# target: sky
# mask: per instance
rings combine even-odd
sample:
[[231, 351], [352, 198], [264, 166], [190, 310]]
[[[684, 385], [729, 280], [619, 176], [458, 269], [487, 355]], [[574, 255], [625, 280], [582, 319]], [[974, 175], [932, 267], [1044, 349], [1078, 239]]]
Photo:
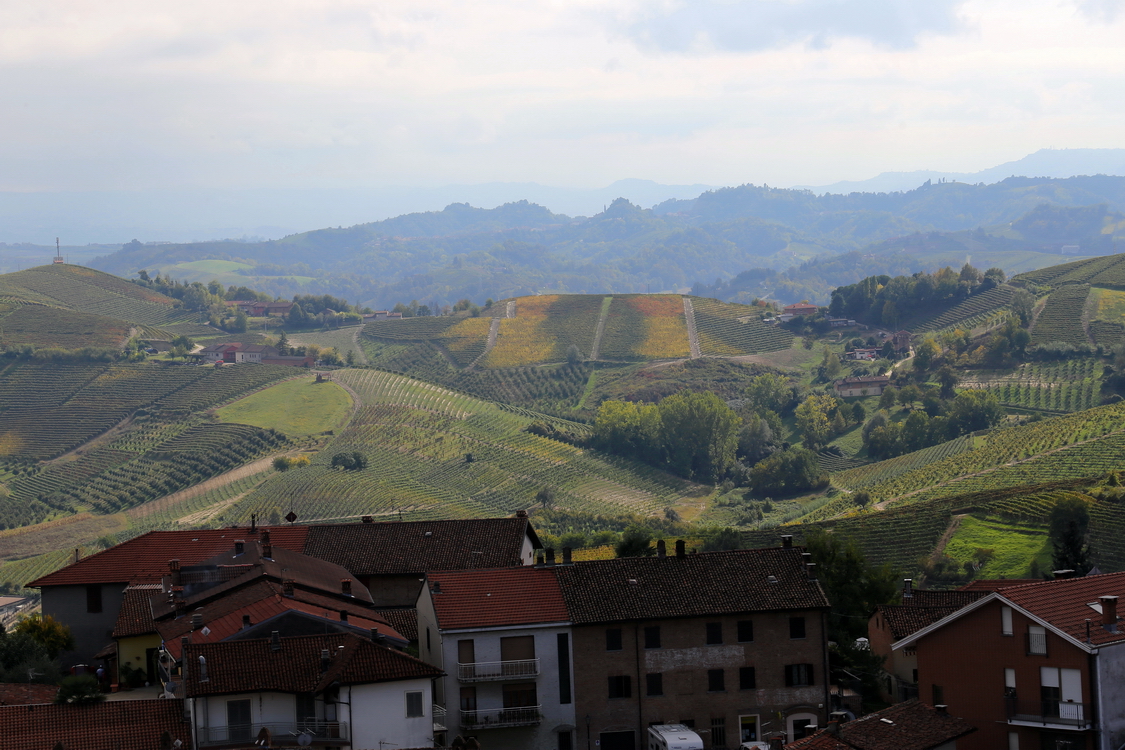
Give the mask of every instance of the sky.
[[0, 3], [0, 191], [72, 191], [423, 186], [516, 181], [592, 189], [626, 177], [669, 183], [811, 185], [917, 169], [973, 172], [1046, 148], [1117, 148], [1125, 145], [1125, 0], [475, 0], [238, 0], [154, 3], [149, 0], [38, 0]]

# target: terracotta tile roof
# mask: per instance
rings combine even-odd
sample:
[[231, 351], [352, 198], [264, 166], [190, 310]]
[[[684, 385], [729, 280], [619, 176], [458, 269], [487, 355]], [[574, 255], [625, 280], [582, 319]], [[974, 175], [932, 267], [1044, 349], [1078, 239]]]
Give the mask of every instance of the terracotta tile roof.
[[537, 545], [538, 541], [526, 518], [503, 518], [327, 525], [310, 527], [304, 550], [305, 554], [336, 563], [358, 576], [425, 572], [436, 570], [453, 570], [510, 567], [521, 563], [520, 556], [524, 539], [530, 535]]
[[[444, 672], [416, 658], [350, 634], [334, 634], [325, 636], [305, 636], [281, 639], [279, 650], [273, 650], [269, 639], [234, 641], [209, 644], [189, 644], [184, 651], [186, 693], [188, 697], [246, 692], [321, 692], [335, 680], [343, 684], [359, 684], [438, 677]], [[199, 656], [206, 658], [208, 680], [200, 681]], [[330, 655], [329, 668], [322, 672], [322, 649], [327, 649]]]
[[[244, 539], [248, 544], [260, 536], [261, 529], [254, 533], [245, 528], [232, 529], [207, 529], [178, 531], [153, 531], [92, 555], [66, 567], [26, 584], [30, 587], [95, 583], [155, 583], [168, 573], [168, 562], [172, 559], [179, 559], [182, 566], [197, 564], [231, 547], [236, 539]], [[309, 526], [285, 526], [270, 529], [274, 547], [300, 552], [304, 546]]]
[[906, 606], [928, 607], [943, 606], [962, 607], [988, 595], [988, 590], [941, 590], [915, 589], [910, 597], [903, 597], [901, 603]]
[[[181, 638], [189, 635], [194, 643], [212, 643], [222, 641], [239, 633], [243, 627], [243, 616], [248, 615], [253, 626], [291, 611], [303, 613], [337, 622], [341, 621], [340, 612], [348, 613], [348, 625], [367, 630], [375, 629], [391, 638], [408, 641], [408, 639], [361, 602], [348, 602], [296, 589], [292, 597], [284, 596], [282, 587], [274, 582], [262, 580], [212, 601], [197, 610], [189, 610], [181, 617], [175, 618], [173, 612], [163, 612], [154, 629], [159, 633], [168, 651], [178, 660], [181, 655]], [[211, 632], [205, 637], [201, 631], [192, 632], [192, 616], [196, 611], [201, 615], [203, 623]]]
[[833, 750], [837, 748], [853, 748], [857, 750], [931, 750], [977, 730], [962, 719], [941, 712], [917, 700], [910, 700], [840, 725], [838, 735], [833, 736], [826, 730], [819, 731], [804, 744], [799, 741], [785, 745], [786, 749], [795, 748], [802, 750]]
[[886, 605], [877, 608], [890, 630], [893, 640], [898, 640], [906, 637], [961, 609], [961, 606], [932, 607]]
[[983, 579], [973, 581], [960, 589], [960, 591], [982, 591], [986, 593], [997, 590], [1014, 586], [1032, 583], [1039, 583], [1043, 579]]
[[45, 705], [0, 707], [0, 724], [4, 731], [3, 746], [6, 750], [50, 750], [60, 743], [67, 750], [150, 750], [161, 747], [162, 734], [167, 732], [173, 741], [181, 740], [185, 749], [193, 746], [190, 724], [183, 720], [184, 703], [178, 699], [116, 701], [87, 705]]
[[142, 584], [126, 588], [116, 623], [112, 633], [112, 638], [121, 638], [142, 635], [156, 632], [153, 609], [149, 600], [154, 596], [163, 593], [160, 584]]
[[582, 562], [555, 569], [573, 622], [577, 624], [749, 612], [827, 608], [829, 604], [818, 583], [808, 577], [799, 547], [789, 548], [770, 548], [694, 554], [683, 557], [642, 557]]
[[380, 608], [373, 611], [382, 619], [388, 623], [401, 635], [411, 641], [418, 641], [417, 609], [413, 608]]
[[1091, 619], [1090, 640], [1093, 646], [1125, 641], [1125, 622], [1121, 622], [1121, 614], [1125, 614], [1125, 608], [1119, 604], [1118, 622], [1113, 632], [1101, 624], [1101, 612], [1088, 605], [1099, 604], [1100, 596], [1117, 596], [1125, 600], [1125, 573], [1113, 573], [1060, 580], [1042, 581], [999, 590], [999, 595], [1057, 628], [1079, 641], [1086, 641], [1086, 620]]
[[58, 685], [7, 683], [0, 683], [0, 706], [52, 703], [58, 690]]
[[447, 572], [430, 574], [431, 594], [439, 626], [443, 630], [463, 628], [559, 622], [564, 622], [570, 619], [555, 571], [560, 569], [522, 567], [490, 570]]

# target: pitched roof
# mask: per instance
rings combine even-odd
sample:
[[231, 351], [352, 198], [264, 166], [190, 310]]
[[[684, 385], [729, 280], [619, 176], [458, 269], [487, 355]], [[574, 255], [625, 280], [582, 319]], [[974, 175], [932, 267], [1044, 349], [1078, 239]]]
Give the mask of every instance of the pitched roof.
[[965, 586], [961, 587], [958, 591], [969, 592], [976, 592], [980, 591], [985, 593], [1015, 586], [1041, 582], [1043, 579], [982, 579], [975, 580]]
[[955, 590], [914, 589], [910, 597], [902, 597], [902, 604], [906, 606], [925, 607], [962, 607], [988, 595], [988, 590], [969, 590], [965, 589]]
[[[168, 560], [179, 559], [182, 566], [198, 564], [232, 547], [235, 540], [242, 539], [248, 543], [258, 538], [264, 529], [260, 528], [253, 532], [245, 528], [163, 531], [152, 531], [97, 553], [25, 585], [31, 587], [101, 583], [155, 583], [168, 573]], [[284, 526], [271, 529], [273, 547], [301, 552], [310, 526]]]
[[142, 584], [126, 588], [112, 635], [114, 639], [142, 635], [156, 632], [153, 608], [150, 600], [154, 595], [162, 594], [162, 588], [160, 584]]
[[925, 606], [899, 605], [882, 605], [877, 608], [890, 630], [893, 640], [898, 640], [906, 637], [918, 631], [959, 610], [961, 606], [929, 607]]
[[[1125, 572], [1048, 581], [1042, 581], [1003, 589], [998, 593], [1002, 597], [1079, 641], [1086, 641], [1086, 619], [1091, 620], [1090, 643], [1095, 646], [1125, 641], [1125, 623], [1120, 623], [1121, 616], [1112, 631], [1101, 624], [1100, 596], [1116, 596], [1125, 598]], [[1091, 605], [1099, 605], [1096, 610]]]
[[[345, 684], [361, 684], [438, 677], [442, 671], [418, 659], [351, 634], [333, 634], [281, 638], [279, 650], [272, 650], [270, 639], [240, 640], [206, 644], [189, 644], [184, 651], [186, 693], [189, 697], [242, 692], [321, 692], [335, 681]], [[200, 655], [206, 659], [207, 680], [200, 680]], [[329, 651], [329, 669], [322, 670], [322, 649]]]
[[824, 729], [807, 739], [785, 745], [786, 749], [797, 748], [804, 750], [833, 750], [837, 748], [853, 748], [857, 750], [931, 750], [977, 730], [961, 718], [943, 713], [915, 699], [904, 702], [840, 725], [837, 736]]
[[149, 750], [160, 747], [162, 734], [166, 731], [173, 741], [181, 740], [185, 748], [193, 746], [190, 724], [183, 720], [184, 704], [180, 699], [117, 701], [83, 705], [78, 704], [15, 706], [0, 707], [0, 724], [4, 729], [4, 750], [49, 750], [59, 743], [68, 750]]
[[379, 608], [374, 610], [378, 617], [390, 624], [399, 634], [411, 641], [418, 641], [418, 625], [417, 610], [413, 608]]
[[639, 557], [583, 562], [555, 569], [572, 621], [583, 624], [615, 621], [818, 608], [827, 608], [829, 604], [818, 583], [808, 577], [799, 547], [727, 551], [664, 557]]
[[52, 703], [58, 690], [58, 685], [49, 685], [34, 683], [0, 683], [0, 706], [16, 705]]
[[326, 525], [310, 527], [304, 550], [306, 554], [337, 563], [358, 576], [415, 573], [437, 570], [458, 570], [508, 567], [521, 564], [520, 556], [524, 539], [529, 536], [538, 547], [538, 540], [527, 518], [506, 518]]
[[431, 594], [439, 626], [443, 630], [464, 628], [530, 624], [569, 621], [568, 611], [554, 569], [525, 567], [488, 570], [449, 572], [430, 574]]

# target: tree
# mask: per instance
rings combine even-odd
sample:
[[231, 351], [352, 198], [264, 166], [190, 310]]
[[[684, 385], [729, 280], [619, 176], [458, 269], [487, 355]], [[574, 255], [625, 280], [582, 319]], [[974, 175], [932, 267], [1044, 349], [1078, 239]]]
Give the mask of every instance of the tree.
[[19, 621], [13, 629], [13, 633], [25, 635], [41, 645], [45, 650], [50, 659], [55, 659], [62, 651], [72, 651], [75, 647], [75, 640], [70, 628], [49, 615], [34, 614]]
[[582, 356], [576, 345], [572, 344], [567, 348], [566, 354], [567, 364], [574, 365], [582, 361]]
[[957, 434], [963, 434], [992, 427], [999, 423], [1003, 416], [1003, 410], [994, 394], [980, 390], [968, 390], [960, 392], [950, 405], [949, 414], [950, 423]]
[[902, 388], [898, 393], [898, 400], [901, 405], [907, 407], [911, 406], [915, 401], [921, 401], [923, 397], [921, 389], [917, 385], [911, 384]]
[[96, 677], [88, 674], [82, 675], [71, 675], [64, 678], [59, 685], [59, 690], [54, 700], [56, 704], [90, 704], [104, 701], [106, 697], [101, 691]]
[[349, 349], [346, 354], [345, 361], [348, 366], [352, 366], [355, 364], [356, 358], [354, 350]]
[[806, 447], [814, 451], [824, 446], [831, 434], [831, 423], [828, 415], [836, 408], [835, 400], [828, 396], [812, 394], [796, 409], [797, 426], [802, 435], [803, 441]]
[[927, 337], [915, 348], [914, 361], [913, 366], [917, 371], [922, 372], [929, 370], [932, 365], [934, 360], [940, 353], [940, 348], [932, 338]]
[[670, 469], [681, 476], [699, 481], [716, 481], [735, 463], [741, 419], [718, 396], [710, 392], [700, 393], [680, 392], [664, 399], [658, 406], [662, 432], [662, 440]]
[[790, 494], [823, 486], [827, 481], [827, 477], [821, 471], [818, 457], [815, 453], [804, 448], [797, 447], [777, 452], [754, 466], [749, 473], [749, 480], [753, 492], [759, 495], [769, 495]]
[[193, 350], [195, 345], [192, 339], [184, 334], [179, 334], [171, 339], [170, 344], [173, 347], [182, 347], [184, 350], [189, 352]]
[[859, 491], [853, 494], [853, 501], [860, 509], [865, 508], [871, 501], [871, 497], [869, 493], [865, 491]]
[[615, 548], [617, 558], [650, 556], [654, 555], [655, 551], [652, 545], [652, 534], [650, 529], [634, 524], [626, 528]]
[[898, 309], [896, 303], [892, 300], [887, 300], [883, 306], [881, 316], [882, 321], [888, 328], [897, 328], [899, 317]]
[[249, 325], [248, 317], [242, 309], [238, 309], [236, 313], [232, 324], [229, 329], [232, 332], [238, 333], [247, 332]]
[[793, 391], [786, 378], [772, 373], [767, 373], [753, 378], [746, 390], [745, 395], [746, 400], [750, 402], [757, 411], [768, 410], [781, 414], [791, 403], [793, 399]]
[[704, 551], [724, 551], [741, 549], [743, 544], [741, 534], [734, 529], [729, 527], [708, 532], [704, 534], [702, 549]]
[[285, 472], [289, 470], [290, 466], [290, 461], [289, 457], [283, 456], [275, 457], [272, 462], [273, 468], [279, 472]]
[[891, 386], [887, 386], [881, 395], [878, 404], [878, 408], [881, 410], [891, 410], [897, 401], [898, 391]]
[[1036, 302], [1036, 298], [1030, 291], [1020, 289], [1013, 296], [1009, 306], [1013, 313], [1019, 317], [1021, 325], [1026, 328], [1031, 322], [1032, 316]]
[[348, 471], [358, 471], [367, 468], [367, 458], [358, 452], [342, 452], [334, 455], [331, 461], [331, 468], [339, 468]]
[[289, 354], [289, 341], [285, 330], [280, 330], [276, 347], [281, 356], [285, 356]]
[[852, 418], [855, 423], [863, 423], [866, 418], [866, 411], [862, 403], [856, 401], [852, 407]]
[[536, 495], [536, 501], [545, 509], [549, 509], [553, 507], [555, 499], [555, 490], [551, 487], [545, 486], [538, 491]]
[[945, 365], [938, 370], [935, 377], [940, 385], [940, 397], [947, 400], [955, 397], [955, 387], [959, 381], [958, 377], [951, 367]]

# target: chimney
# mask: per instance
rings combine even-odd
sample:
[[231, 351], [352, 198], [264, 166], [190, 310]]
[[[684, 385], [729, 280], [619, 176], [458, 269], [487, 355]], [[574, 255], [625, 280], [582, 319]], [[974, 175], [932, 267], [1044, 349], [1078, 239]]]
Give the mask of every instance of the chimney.
[[348, 621], [348, 613], [345, 611], [341, 611], [340, 614], [340, 622], [343, 623], [347, 623]]
[[535, 553], [535, 562], [533, 567], [538, 568], [544, 567], [544, 554], [542, 550], [537, 550]]
[[527, 511], [523, 509], [516, 511], [515, 516], [517, 518], [527, 519], [528, 515]]
[[809, 580], [813, 581], [817, 581], [816, 574], [816, 563], [807, 563], [806, 567]]
[[263, 559], [272, 560], [272, 545], [267, 543], [263, 542], [261, 556]]
[[386, 645], [386, 636], [380, 633], [376, 628], [371, 628], [370, 633], [372, 642], [382, 645]]
[[1053, 576], [1055, 580], [1065, 580], [1073, 578], [1075, 571], [1071, 569], [1062, 569], [1053, 571]]
[[235, 550], [235, 555], [240, 555], [244, 554], [245, 548], [245, 544], [243, 540], [236, 540], [234, 544]]
[[295, 583], [293, 579], [286, 579], [282, 581], [283, 595], [285, 596], [292, 597], [294, 594], [294, 587]]
[[948, 708], [947, 704], [936, 704], [934, 707], [938, 714], [942, 716], [948, 716], [947, 708]]
[[80, 550], [81, 549], [77, 548], [74, 551], [74, 563], [78, 563], [80, 560]]
[[812, 557], [811, 553], [807, 552], [803, 552], [802, 557], [803, 563], [807, 565], [812, 563]]
[[839, 732], [839, 721], [835, 720], [830, 720], [828, 723], [826, 728], [829, 733], [836, 736]]
[[1118, 596], [1107, 595], [1098, 597], [1102, 608], [1101, 624], [1105, 627], [1109, 628], [1113, 631], [1116, 631], [1117, 615], [1117, 608]]
[[555, 553], [553, 548], [546, 548], [546, 567], [554, 567], [556, 563], [555, 558]]
[[442, 593], [440, 581], [434, 581], [431, 590], [433, 594], [440, 594]]
[[684, 540], [677, 540], [675, 543], [675, 552], [676, 558], [680, 559], [684, 559], [686, 556], [686, 546]]
[[661, 539], [657, 541], [657, 558], [666, 558], [666, 544], [665, 540]]
[[788, 549], [792, 547], [793, 535], [781, 535], [782, 544], [782, 548]]
[[343, 595], [348, 596], [352, 596], [352, 579], [341, 579], [341, 591]]
[[257, 520], [257, 515], [252, 513], [251, 518], [250, 533], [253, 534], [257, 533], [257, 528], [256, 524]]
[[186, 646], [190, 644], [190, 637], [188, 636], [182, 636], [181, 639], [181, 649]]
[[270, 640], [270, 645], [271, 651], [275, 652], [280, 651], [281, 647], [280, 639], [280, 635], [279, 631], [271, 631]]
[[203, 616], [201, 612], [195, 611], [197, 612], [193, 612], [191, 619], [192, 630], [198, 630], [202, 629], [203, 625]]
[[263, 529], [261, 533], [260, 541], [264, 546], [270, 544], [270, 531], [267, 529]]
[[369, 515], [366, 515], [361, 517], [361, 522], [365, 524], [369, 524], [373, 523], [373, 517]]
[[325, 648], [321, 650], [321, 671], [322, 673], [327, 671], [330, 663], [330, 653], [329, 649]]
[[186, 605], [183, 599], [177, 598], [173, 600], [173, 605], [176, 619], [182, 617], [186, 612]]
[[903, 585], [902, 598], [904, 601], [913, 597], [912, 586], [913, 582], [911, 578], [904, 578], [903, 581]]
[[251, 624], [251, 616], [245, 613], [242, 617], [242, 629], [246, 629], [250, 628]]
[[573, 565], [572, 554], [572, 549], [569, 547], [564, 547], [562, 550], [562, 565], [566, 566]]
[[169, 565], [171, 581], [171, 586], [177, 586], [181, 585], [180, 564], [179, 559], [173, 559], [169, 561]]

